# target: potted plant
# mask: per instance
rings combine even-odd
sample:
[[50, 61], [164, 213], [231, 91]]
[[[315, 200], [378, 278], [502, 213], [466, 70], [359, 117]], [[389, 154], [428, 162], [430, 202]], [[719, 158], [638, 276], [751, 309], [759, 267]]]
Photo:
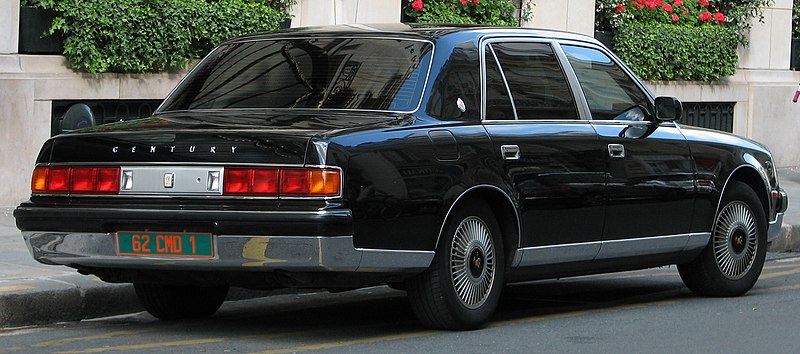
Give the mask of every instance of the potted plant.
[[52, 10], [55, 4], [55, 0], [22, 0], [20, 3], [19, 53], [26, 54], [62, 54], [63, 50], [63, 37], [59, 34], [48, 34], [52, 22], [56, 15], [56, 11]]

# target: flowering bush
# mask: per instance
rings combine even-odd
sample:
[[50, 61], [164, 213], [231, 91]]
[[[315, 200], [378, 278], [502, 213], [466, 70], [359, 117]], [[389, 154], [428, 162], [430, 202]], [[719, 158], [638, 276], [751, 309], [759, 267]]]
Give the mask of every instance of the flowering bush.
[[739, 44], [747, 45], [746, 32], [751, 26], [751, 18], [762, 19], [761, 8], [770, 5], [774, 0], [596, 0], [597, 20], [596, 27], [601, 30], [614, 30], [626, 22], [657, 23], [670, 23], [689, 26], [714, 25], [721, 25], [732, 28], [737, 33]]
[[514, 15], [516, 8], [512, 0], [407, 0], [404, 9], [405, 21], [428, 23], [478, 24], [509, 26], [517, 26], [518, 22]]

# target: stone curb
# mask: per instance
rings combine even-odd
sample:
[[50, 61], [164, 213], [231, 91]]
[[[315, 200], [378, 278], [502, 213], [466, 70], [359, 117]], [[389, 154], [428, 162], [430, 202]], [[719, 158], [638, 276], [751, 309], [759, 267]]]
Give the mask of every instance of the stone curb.
[[769, 252], [800, 252], [800, 225], [787, 225], [783, 224], [778, 237], [772, 241], [768, 249]]
[[131, 284], [111, 284], [105, 283], [94, 277], [78, 275], [70, 275], [48, 278], [25, 279], [0, 282], [0, 327], [16, 327], [86, 319], [142, 311]]
[[[139, 312], [144, 310], [140, 304], [131, 284], [116, 284], [106, 283], [95, 277], [76, 274], [49, 278], [11, 280], [0, 282], [0, 329], [57, 323]], [[231, 288], [225, 301], [234, 301], [268, 296], [314, 292], [319, 290], [282, 289], [278, 290], [254, 290], [238, 288]]]

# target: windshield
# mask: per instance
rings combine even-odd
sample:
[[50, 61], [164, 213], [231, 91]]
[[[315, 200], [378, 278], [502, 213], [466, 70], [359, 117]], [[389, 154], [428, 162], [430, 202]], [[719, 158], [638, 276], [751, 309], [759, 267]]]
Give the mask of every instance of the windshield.
[[364, 38], [303, 38], [244, 42], [225, 45], [212, 52], [179, 86], [165, 101], [159, 112], [182, 110], [240, 108], [362, 109], [410, 112], [418, 107], [432, 54], [432, 43], [409, 40]]

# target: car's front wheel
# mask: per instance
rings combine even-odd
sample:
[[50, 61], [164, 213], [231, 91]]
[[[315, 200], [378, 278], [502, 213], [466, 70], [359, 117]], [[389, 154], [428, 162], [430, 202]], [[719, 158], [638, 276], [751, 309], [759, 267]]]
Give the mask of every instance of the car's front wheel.
[[756, 194], [747, 184], [733, 180], [723, 196], [718, 214], [715, 221], [709, 243], [697, 258], [688, 264], [678, 265], [680, 275], [685, 284], [695, 293], [708, 296], [740, 296], [752, 288], [760, 275], [766, 256], [766, 243], [767, 223], [765, 214]]
[[169, 320], [187, 318], [200, 318], [210, 316], [217, 311], [226, 298], [229, 286], [213, 286], [207, 287], [201, 286], [134, 283], [134, 289], [143, 307], [153, 316], [163, 320]]
[[421, 322], [427, 326], [434, 328], [463, 330], [477, 328], [484, 324], [493, 313], [498, 303], [504, 279], [504, 258], [500, 228], [492, 211], [484, 204], [476, 203], [458, 209], [453, 212], [446, 223], [436, 254], [428, 270], [408, 282], [407, 287], [412, 309]]

